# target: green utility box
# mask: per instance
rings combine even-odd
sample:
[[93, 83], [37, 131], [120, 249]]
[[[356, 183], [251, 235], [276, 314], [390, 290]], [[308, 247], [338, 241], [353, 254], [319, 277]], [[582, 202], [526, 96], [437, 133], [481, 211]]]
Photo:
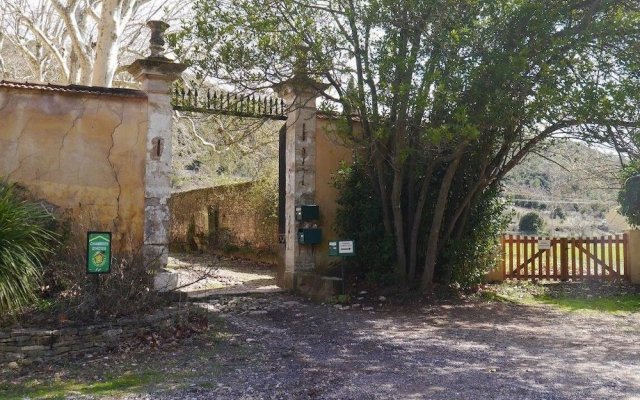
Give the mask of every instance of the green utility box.
[[299, 205], [295, 207], [295, 219], [298, 221], [311, 221], [319, 219], [319, 207], [316, 205]]
[[317, 228], [303, 228], [298, 230], [298, 243], [307, 245], [310, 244], [321, 244], [321, 229]]

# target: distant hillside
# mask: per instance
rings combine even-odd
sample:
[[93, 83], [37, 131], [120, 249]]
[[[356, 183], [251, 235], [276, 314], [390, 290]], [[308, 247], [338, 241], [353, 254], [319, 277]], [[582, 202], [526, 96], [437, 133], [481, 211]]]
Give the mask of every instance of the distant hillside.
[[523, 163], [512, 170], [504, 181], [504, 192], [511, 205], [510, 210], [516, 213], [508, 230], [517, 231], [519, 218], [525, 213], [532, 211], [538, 212], [546, 221], [544, 232], [554, 235], [600, 235], [620, 232], [628, 227], [623, 218], [618, 215], [616, 199], [620, 184], [617, 177], [620, 169], [619, 162], [616, 155], [606, 153], [578, 142], [569, 141], [552, 144], [543, 152], [530, 155]]

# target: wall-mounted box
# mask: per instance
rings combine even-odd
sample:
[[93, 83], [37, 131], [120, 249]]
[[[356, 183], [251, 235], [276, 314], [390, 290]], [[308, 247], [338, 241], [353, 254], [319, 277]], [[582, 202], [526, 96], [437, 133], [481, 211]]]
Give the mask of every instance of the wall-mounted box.
[[295, 207], [295, 217], [296, 221], [311, 221], [319, 219], [319, 207], [316, 205], [299, 205]]
[[317, 228], [304, 228], [298, 230], [298, 244], [321, 244], [321, 229]]

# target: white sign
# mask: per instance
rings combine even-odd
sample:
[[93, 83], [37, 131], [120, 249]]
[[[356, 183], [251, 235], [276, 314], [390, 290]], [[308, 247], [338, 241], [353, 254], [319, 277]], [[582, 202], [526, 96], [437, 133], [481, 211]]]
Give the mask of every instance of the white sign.
[[547, 250], [551, 249], [551, 240], [549, 239], [539, 239], [538, 242], [538, 246], [539, 250]]
[[354, 241], [339, 241], [338, 244], [338, 254], [354, 254]]

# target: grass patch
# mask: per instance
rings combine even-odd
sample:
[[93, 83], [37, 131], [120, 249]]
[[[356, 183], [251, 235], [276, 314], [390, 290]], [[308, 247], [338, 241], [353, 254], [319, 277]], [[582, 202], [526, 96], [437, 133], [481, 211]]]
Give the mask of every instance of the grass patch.
[[603, 283], [565, 283], [561, 282], [545, 283], [534, 283], [522, 281], [508, 282], [498, 285], [492, 285], [481, 293], [482, 298], [489, 301], [507, 302], [525, 305], [548, 305], [568, 311], [610, 313], [631, 313], [640, 312], [640, 294], [627, 284]]
[[640, 312], [640, 296], [636, 295], [626, 295], [602, 297], [590, 298], [569, 298], [565, 297], [557, 298], [546, 295], [538, 298], [540, 302], [558, 307], [564, 309], [572, 311], [589, 311], [615, 313], [629, 313]]
[[64, 399], [68, 394], [81, 395], [115, 395], [139, 391], [149, 384], [163, 380], [158, 372], [145, 372], [143, 373], [130, 373], [115, 377], [107, 377], [104, 381], [96, 382], [83, 382], [59, 380], [47, 383], [35, 380], [20, 385], [8, 384], [0, 384], [0, 398], [8, 400], [21, 400], [26, 398], [33, 399]]

